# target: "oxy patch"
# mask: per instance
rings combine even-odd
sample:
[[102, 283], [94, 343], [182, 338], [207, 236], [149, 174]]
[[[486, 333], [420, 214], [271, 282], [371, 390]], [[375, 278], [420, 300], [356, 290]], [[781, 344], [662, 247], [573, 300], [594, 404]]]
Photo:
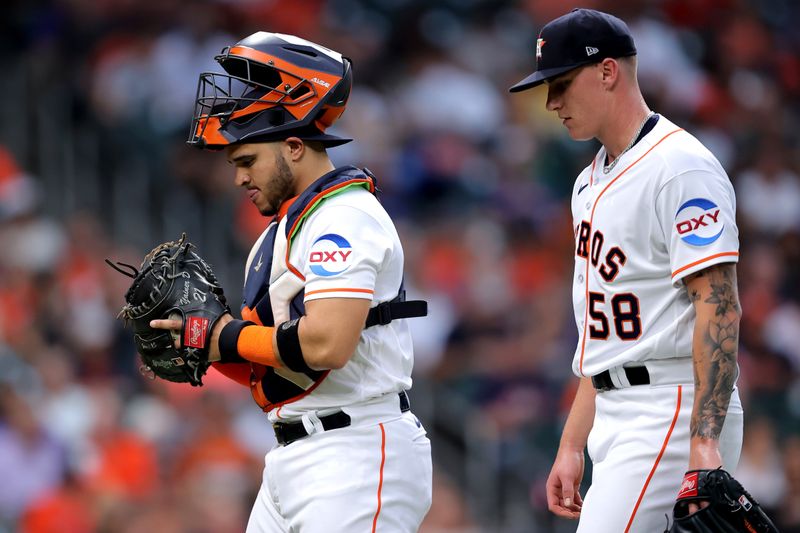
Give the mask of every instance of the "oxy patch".
[[337, 234], [325, 234], [315, 240], [311, 247], [308, 258], [310, 269], [315, 275], [329, 277], [339, 274], [347, 270], [353, 264], [353, 249], [349, 242], [343, 237]]
[[716, 241], [722, 234], [724, 230], [724, 225], [721, 215], [721, 209], [712, 201], [702, 198], [694, 198], [684, 203], [678, 210], [676, 214], [674, 228], [680, 236], [681, 240], [693, 246], [706, 246]]

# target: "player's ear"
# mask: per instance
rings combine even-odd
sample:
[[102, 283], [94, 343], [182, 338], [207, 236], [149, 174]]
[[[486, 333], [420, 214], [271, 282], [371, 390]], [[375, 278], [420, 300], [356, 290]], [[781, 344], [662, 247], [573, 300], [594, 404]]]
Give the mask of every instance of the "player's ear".
[[296, 137], [288, 137], [284, 142], [284, 146], [288, 153], [289, 160], [295, 162], [300, 160], [304, 154], [306, 149], [305, 143], [300, 138]]
[[615, 85], [620, 73], [620, 66], [617, 60], [610, 58], [605, 58], [599, 65], [601, 80], [606, 89], [609, 90]]

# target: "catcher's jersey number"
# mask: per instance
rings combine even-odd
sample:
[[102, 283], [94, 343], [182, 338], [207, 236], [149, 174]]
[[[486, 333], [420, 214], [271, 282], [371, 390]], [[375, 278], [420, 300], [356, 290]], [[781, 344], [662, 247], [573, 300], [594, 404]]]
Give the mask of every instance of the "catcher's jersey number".
[[[615, 334], [620, 340], [629, 341], [636, 340], [641, 336], [642, 328], [640, 313], [639, 299], [632, 293], [623, 293], [613, 295], [610, 300], [610, 308]], [[594, 323], [589, 326], [589, 334], [591, 339], [603, 340], [608, 339], [610, 332], [610, 326], [606, 311], [606, 295], [598, 292], [588, 292], [588, 312]]]

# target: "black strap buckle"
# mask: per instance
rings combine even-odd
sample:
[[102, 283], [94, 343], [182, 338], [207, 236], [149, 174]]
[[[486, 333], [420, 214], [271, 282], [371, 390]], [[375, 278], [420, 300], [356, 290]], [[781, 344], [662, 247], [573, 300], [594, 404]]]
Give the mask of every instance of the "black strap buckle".
[[385, 325], [389, 324], [392, 320], [392, 315], [391, 302], [384, 302], [375, 307], [375, 316], [377, 321], [377, 325]]
[[407, 392], [402, 390], [399, 394], [400, 408], [401, 414], [410, 410], [410, 400]]

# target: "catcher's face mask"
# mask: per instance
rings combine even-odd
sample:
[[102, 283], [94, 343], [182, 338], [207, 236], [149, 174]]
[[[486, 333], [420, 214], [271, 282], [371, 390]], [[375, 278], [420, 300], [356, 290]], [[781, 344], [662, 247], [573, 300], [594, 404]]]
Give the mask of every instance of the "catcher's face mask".
[[351, 140], [324, 133], [344, 112], [352, 83], [351, 62], [334, 51], [293, 36], [259, 31], [234, 46], [225, 49], [215, 58], [224, 69], [224, 73], [204, 73], [200, 75], [188, 144], [208, 149], [219, 149], [232, 143], [282, 140], [290, 136], [296, 136], [309, 141], [319, 141], [328, 147], [343, 144]]

